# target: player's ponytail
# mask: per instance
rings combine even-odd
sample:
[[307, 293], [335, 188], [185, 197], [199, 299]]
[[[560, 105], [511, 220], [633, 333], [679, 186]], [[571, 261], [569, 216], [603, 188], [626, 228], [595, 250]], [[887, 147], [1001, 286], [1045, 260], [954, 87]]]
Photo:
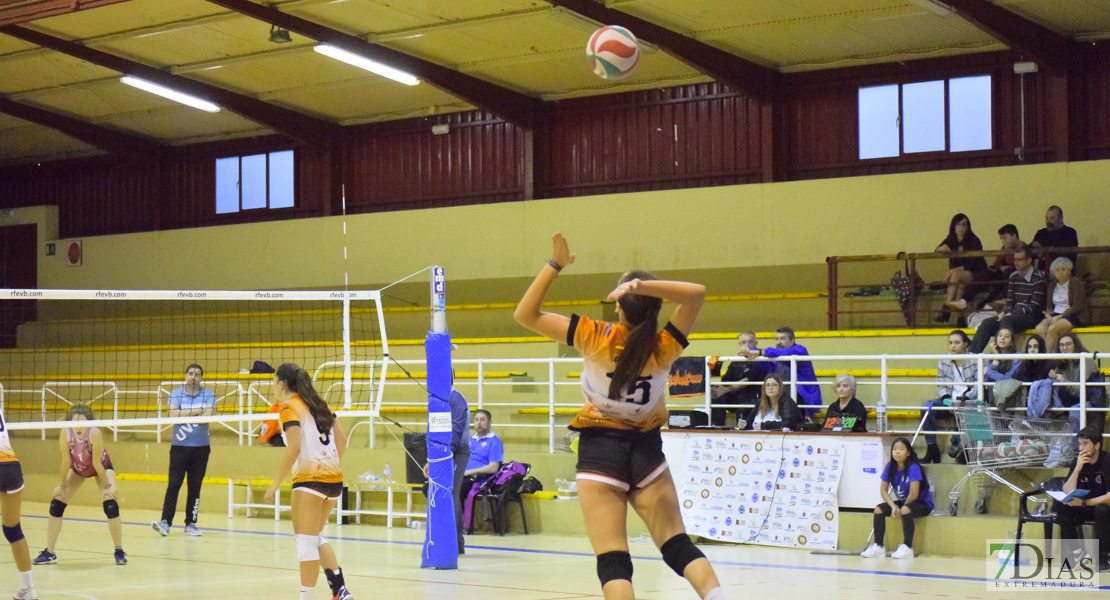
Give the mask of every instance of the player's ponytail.
[[292, 363], [285, 363], [278, 368], [275, 375], [280, 380], [286, 384], [290, 391], [296, 394], [304, 401], [313, 417], [318, 430], [322, 433], [330, 432], [334, 424], [335, 416], [324, 400], [319, 395], [314, 388], [309, 374], [298, 366]]
[[[649, 358], [655, 353], [657, 346], [658, 317], [662, 304], [661, 298], [631, 293], [625, 293], [617, 301], [631, 330], [625, 341], [624, 348], [617, 359], [608, 394], [609, 399], [620, 399], [640, 375]], [[634, 279], [647, 280], [658, 279], [652, 274], [645, 271], [630, 271], [621, 278], [620, 284]]]

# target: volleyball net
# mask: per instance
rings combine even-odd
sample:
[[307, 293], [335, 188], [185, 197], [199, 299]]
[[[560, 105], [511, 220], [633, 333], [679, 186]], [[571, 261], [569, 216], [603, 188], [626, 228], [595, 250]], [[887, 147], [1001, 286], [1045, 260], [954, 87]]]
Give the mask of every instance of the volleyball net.
[[[73, 405], [86, 404], [117, 440], [121, 434], [147, 434], [158, 440], [173, 423], [219, 423], [247, 442], [272, 406], [273, 369], [286, 362], [296, 363], [310, 374], [319, 393], [333, 409], [354, 417], [378, 416], [387, 369], [388, 345], [379, 291], [242, 291], [30, 290], [0, 289], [0, 409], [13, 430], [40, 429], [45, 439], [48, 429], [60, 428]], [[170, 417], [169, 401], [175, 390], [184, 386], [187, 367], [198, 364], [203, 370], [203, 386], [216, 395], [216, 413], [210, 416]]]

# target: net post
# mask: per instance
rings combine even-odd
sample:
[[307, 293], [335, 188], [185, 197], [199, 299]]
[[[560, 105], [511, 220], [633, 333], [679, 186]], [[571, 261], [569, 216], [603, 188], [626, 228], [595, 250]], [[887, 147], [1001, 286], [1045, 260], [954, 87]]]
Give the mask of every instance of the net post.
[[444, 269], [435, 265], [431, 271], [431, 328], [425, 341], [428, 401], [428, 423], [426, 440], [428, 460], [429, 490], [427, 527], [421, 561], [421, 568], [454, 569], [458, 568], [458, 530], [455, 518], [453, 486], [454, 470], [451, 447], [452, 435], [452, 422], [450, 405], [447, 399], [452, 393], [451, 342], [446, 323]]

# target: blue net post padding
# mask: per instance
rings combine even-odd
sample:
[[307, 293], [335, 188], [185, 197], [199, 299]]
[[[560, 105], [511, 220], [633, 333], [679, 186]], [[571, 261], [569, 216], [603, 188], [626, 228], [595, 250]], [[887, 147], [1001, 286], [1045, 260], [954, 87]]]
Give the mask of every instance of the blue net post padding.
[[447, 400], [451, 392], [451, 339], [449, 333], [429, 332], [425, 342], [427, 366], [427, 379], [429, 424], [427, 438], [430, 483], [428, 492], [427, 525], [421, 568], [454, 569], [458, 568], [458, 541], [452, 492], [453, 478], [453, 462], [451, 458], [451, 410]]

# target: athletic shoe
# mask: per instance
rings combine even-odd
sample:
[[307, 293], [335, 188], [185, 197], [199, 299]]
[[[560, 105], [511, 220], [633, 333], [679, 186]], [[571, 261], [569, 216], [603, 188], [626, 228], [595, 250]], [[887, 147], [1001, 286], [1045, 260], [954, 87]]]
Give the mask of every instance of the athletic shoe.
[[152, 528], [156, 531], [163, 536], [168, 536], [170, 529], [170, 525], [164, 520], [160, 521], [156, 521], [151, 523]]
[[114, 555], [115, 561], [117, 565], [126, 565], [128, 562], [125, 552], [121, 549], [115, 549]]
[[873, 544], [860, 554], [865, 558], [882, 558], [886, 557], [886, 553], [884, 548], [878, 544]]
[[184, 531], [185, 534], [191, 536], [201, 536], [202, 532], [197, 528], [195, 524], [190, 523], [185, 526]]
[[38, 600], [38, 596], [37, 592], [33, 586], [26, 588], [22, 588], [16, 592], [17, 593], [13, 596], [13, 600]]
[[353, 600], [354, 597], [343, 585], [333, 597], [333, 600]]
[[902, 544], [891, 554], [892, 558], [899, 559], [912, 559], [914, 556], [913, 550], [904, 544]]
[[47, 549], [43, 549], [41, 553], [33, 561], [34, 565], [56, 564], [58, 562], [58, 558], [56, 554], [48, 551]]

